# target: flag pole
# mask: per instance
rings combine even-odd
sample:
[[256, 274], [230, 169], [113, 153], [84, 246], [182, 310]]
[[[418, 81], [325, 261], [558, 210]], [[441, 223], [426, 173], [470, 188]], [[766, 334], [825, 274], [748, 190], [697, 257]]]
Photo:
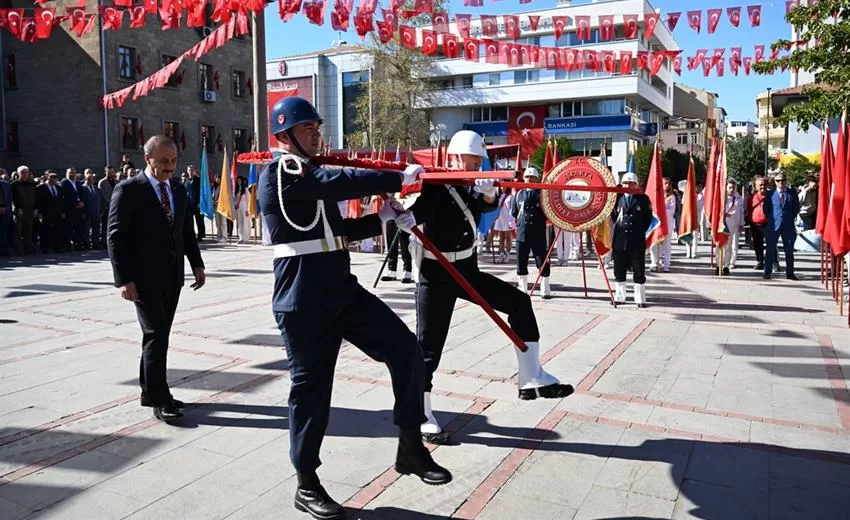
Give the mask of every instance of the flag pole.
[[611, 302], [615, 309], [617, 308], [617, 305], [610, 283], [602, 258], [598, 251], [598, 248], [596, 248], [596, 254], [599, 262], [600, 268], [603, 273], [603, 278], [605, 282], [606, 286]]
[[583, 238], [584, 232], [579, 233], [579, 242], [580, 240], [579, 249], [579, 253], [581, 260], [582, 270], [584, 289], [584, 295], [586, 299], [588, 296], [588, 289], [587, 284], [586, 269], [584, 257], [583, 244]]

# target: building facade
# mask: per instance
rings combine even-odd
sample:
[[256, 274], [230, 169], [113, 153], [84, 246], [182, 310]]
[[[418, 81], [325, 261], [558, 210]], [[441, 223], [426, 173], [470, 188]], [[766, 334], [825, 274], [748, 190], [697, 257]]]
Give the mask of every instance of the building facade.
[[678, 82], [673, 89], [673, 114], [663, 121], [660, 132], [660, 137], [665, 148], [673, 148], [682, 153], [692, 152], [696, 157], [705, 157], [707, 152], [707, 145], [710, 141], [713, 130], [709, 126], [709, 121], [713, 118], [709, 105], [714, 106], [714, 97], [706, 91], [689, 87]]
[[[123, 30], [101, 32], [97, 28], [81, 38], [70, 32], [66, 23], [54, 27], [50, 38], [33, 44], [17, 41], [6, 31], [2, 31], [3, 83], [2, 99], [5, 146], [0, 155], [3, 167], [10, 169], [26, 163], [36, 175], [49, 167], [62, 173], [66, 167], [89, 168], [100, 174], [105, 165], [119, 165], [123, 154], [127, 155], [137, 168], [145, 167], [142, 149], [144, 139], [158, 133], [169, 135], [177, 141], [180, 170], [189, 164], [199, 165], [202, 143], [206, 142], [210, 169], [217, 176], [225, 148], [229, 157], [233, 150], [248, 151], [252, 139], [253, 123], [251, 67], [252, 51], [250, 35], [245, 35], [196, 61], [187, 59], [168, 85], [134, 101], [131, 96], [122, 107], [104, 111], [98, 107], [98, 96], [128, 87], [161, 68], [202, 39], [212, 28], [161, 30], [159, 17], [148, 15], [144, 28], [130, 29], [125, 18]], [[59, 0], [51, 5], [59, 12], [76, 5], [77, 1]]]
[[[369, 86], [372, 76], [370, 56], [364, 47], [341, 43], [325, 50], [267, 61], [267, 98], [270, 112], [276, 102], [284, 97], [299, 96], [312, 102], [324, 119], [322, 131], [326, 144], [340, 149], [344, 136], [354, 133], [354, 120], [357, 112], [356, 105], [359, 97], [369, 95]], [[270, 146], [274, 148], [276, 141], [269, 135]]]
[[767, 139], [768, 145], [768, 153], [775, 156], [779, 155], [787, 149], [787, 126], [777, 123], [773, 108], [768, 105], [773, 101], [771, 92], [764, 91], [758, 94], [756, 99], [758, 122], [758, 137], [763, 140]]
[[756, 133], [756, 125], [754, 122], [748, 121], [733, 120], [728, 122], [727, 129], [727, 134], [730, 138], [734, 138], [753, 135], [753, 137]]
[[[668, 60], [653, 78], [645, 70], [624, 75], [602, 71], [535, 68], [533, 64], [516, 67], [486, 62], [482, 48], [478, 62], [456, 59], [436, 59], [428, 79], [436, 85], [417, 106], [429, 112], [433, 142], [450, 136], [460, 129], [470, 129], [484, 135], [488, 144], [512, 144], [509, 127], [532, 124], [542, 127], [544, 135], [568, 138], [579, 153], [597, 156], [605, 143], [610, 168], [615, 172], [625, 172], [628, 152], [638, 145], [655, 140], [660, 122], [673, 113], [673, 73]], [[515, 43], [555, 47], [586, 48], [599, 51], [632, 51], [678, 50], [677, 45], [664, 23], [658, 23], [651, 41], [645, 41], [642, 15], [637, 39], [624, 39], [623, 16], [616, 16], [614, 41], [601, 41], [599, 37], [599, 15], [654, 12], [654, 8], [645, 0], [615, 0], [576, 4], [561, 0], [556, 8], [519, 13], [523, 39]], [[590, 16], [593, 34], [589, 41], [577, 39], [575, 16]], [[553, 16], [567, 16], [568, 23], [559, 39], [554, 38]], [[471, 19], [469, 36], [476, 38], [482, 35], [481, 19]], [[506, 40], [507, 36], [500, 16], [498, 36], [494, 40]], [[540, 16], [537, 29], [532, 31], [527, 16]], [[456, 23], [448, 26], [452, 33], [459, 34]], [[543, 114], [533, 122], [528, 114]]]

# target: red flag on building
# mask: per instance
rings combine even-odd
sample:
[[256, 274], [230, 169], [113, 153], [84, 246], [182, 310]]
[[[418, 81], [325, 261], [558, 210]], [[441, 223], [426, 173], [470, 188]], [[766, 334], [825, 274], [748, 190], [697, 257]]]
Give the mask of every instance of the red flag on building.
[[624, 26], [624, 35], [626, 39], [633, 39], [637, 37], [638, 29], [638, 16], [634, 14], [623, 14]]
[[546, 109], [546, 105], [537, 105], [535, 106], [513, 106], [509, 107], [508, 135], [508, 144], [521, 144], [522, 154], [528, 156], [532, 155], [537, 148], [542, 144], [544, 137], [544, 121]]

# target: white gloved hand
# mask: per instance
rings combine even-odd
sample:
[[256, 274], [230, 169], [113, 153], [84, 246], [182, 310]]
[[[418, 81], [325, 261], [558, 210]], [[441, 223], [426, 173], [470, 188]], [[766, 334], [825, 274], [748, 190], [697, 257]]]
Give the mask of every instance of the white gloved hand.
[[395, 219], [395, 222], [398, 228], [404, 231], [409, 233], [412, 228], [416, 226], [416, 222], [415, 217], [411, 211], [405, 211], [397, 215]]
[[400, 201], [396, 199], [389, 198], [385, 202], [386, 205], [390, 205], [397, 213], [402, 213], [406, 211], [406, 210]]
[[418, 176], [420, 173], [424, 173], [424, 168], [420, 165], [415, 164], [411, 164], [406, 168], [402, 174], [402, 185], [407, 186], [413, 184], [418, 181]]
[[396, 218], [399, 212], [388, 200], [382, 206], [378, 214], [378, 215], [382, 222], [387, 222], [388, 220], [392, 220]]
[[485, 196], [492, 197], [496, 197], [497, 189], [494, 185], [496, 180], [492, 179], [475, 179], [475, 185], [474, 190], [480, 193]]

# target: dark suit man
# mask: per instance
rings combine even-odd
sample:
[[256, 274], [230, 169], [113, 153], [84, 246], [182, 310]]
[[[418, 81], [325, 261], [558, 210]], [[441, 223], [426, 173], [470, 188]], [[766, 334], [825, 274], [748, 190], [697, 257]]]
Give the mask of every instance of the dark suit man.
[[786, 279], [797, 280], [794, 270], [794, 248], [797, 232], [795, 225], [795, 219], [800, 210], [800, 205], [798, 195], [794, 190], [788, 188], [784, 174], [780, 173], [775, 178], [776, 188], [768, 193], [764, 201], [764, 212], [767, 218], [766, 233], [767, 244], [766, 257], [764, 265], [764, 279], [771, 279], [772, 271], [776, 259], [778, 240], [782, 238], [786, 261]]
[[4, 180], [0, 180], [0, 256], [9, 256], [10, 241], [12, 225], [13, 203], [12, 189], [10, 183]]
[[188, 183], [186, 185], [191, 211], [194, 217], [195, 223], [197, 227], [197, 239], [202, 241], [205, 237], [205, 228], [204, 217], [200, 211], [200, 194], [201, 182], [198, 170], [193, 166], [189, 166], [188, 169], [190, 176]]
[[[516, 219], [517, 225], [516, 241], [517, 245], [517, 265], [518, 287], [522, 292], [527, 292], [528, 272], [528, 258], [530, 253], [534, 255], [535, 263], [542, 276], [542, 298], [547, 299], [551, 298], [549, 262], [544, 262], [547, 254], [546, 227], [547, 219], [542, 209], [540, 197], [540, 190], [530, 189], [520, 189], [514, 199], [512, 205], [512, 216]], [[530, 167], [525, 170], [523, 177], [526, 182], [540, 182], [540, 176], [536, 168]]]
[[[627, 271], [631, 268], [633, 275], [635, 304], [641, 308], [646, 306], [645, 283], [646, 279], [645, 274], [646, 232], [652, 222], [652, 211], [650, 199], [644, 194], [627, 194], [618, 196], [612, 216], [614, 223], [612, 241], [612, 254], [614, 263], [615, 285], [615, 302], [624, 304], [626, 300], [626, 288], [625, 284]], [[638, 184], [638, 178], [634, 173], [630, 172], [623, 175], [621, 183], [624, 188], [636, 188]]]
[[86, 174], [85, 182], [82, 187], [85, 198], [85, 232], [86, 242], [93, 248], [101, 248], [103, 240], [101, 233], [101, 219], [103, 210], [102, 195], [98, 187], [95, 182], [95, 174], [89, 170]]
[[42, 219], [39, 229], [39, 240], [42, 253], [47, 254], [51, 248], [56, 252], [61, 252], [64, 248], [62, 230], [64, 215], [61, 189], [58, 183], [58, 173], [48, 170], [48, 181], [38, 186], [36, 193], [36, 207]]
[[154, 407], [154, 416], [163, 421], [180, 417], [183, 403], [174, 399], [169, 390], [166, 377], [166, 361], [170, 332], [184, 279], [184, 255], [188, 257], [196, 282], [190, 286], [196, 290], [205, 284], [204, 266], [192, 227], [191, 213], [185, 188], [179, 181], [171, 178], [176, 168], [177, 150], [173, 141], [164, 136], [157, 135], [150, 138], [144, 146], [146, 168], [143, 173], [116, 185], [111, 200], [108, 222], [107, 244], [116, 286], [120, 288], [122, 297], [135, 303], [138, 318], [143, 334], [142, 355], [140, 365], [141, 405]]
[[76, 181], [76, 171], [73, 167], [66, 170], [66, 178], [61, 180], [60, 185], [62, 193], [63, 209], [65, 216], [63, 223], [63, 229], [65, 246], [70, 249], [79, 250], [86, 248], [84, 237], [84, 218], [85, 196], [82, 192], [82, 185]]

